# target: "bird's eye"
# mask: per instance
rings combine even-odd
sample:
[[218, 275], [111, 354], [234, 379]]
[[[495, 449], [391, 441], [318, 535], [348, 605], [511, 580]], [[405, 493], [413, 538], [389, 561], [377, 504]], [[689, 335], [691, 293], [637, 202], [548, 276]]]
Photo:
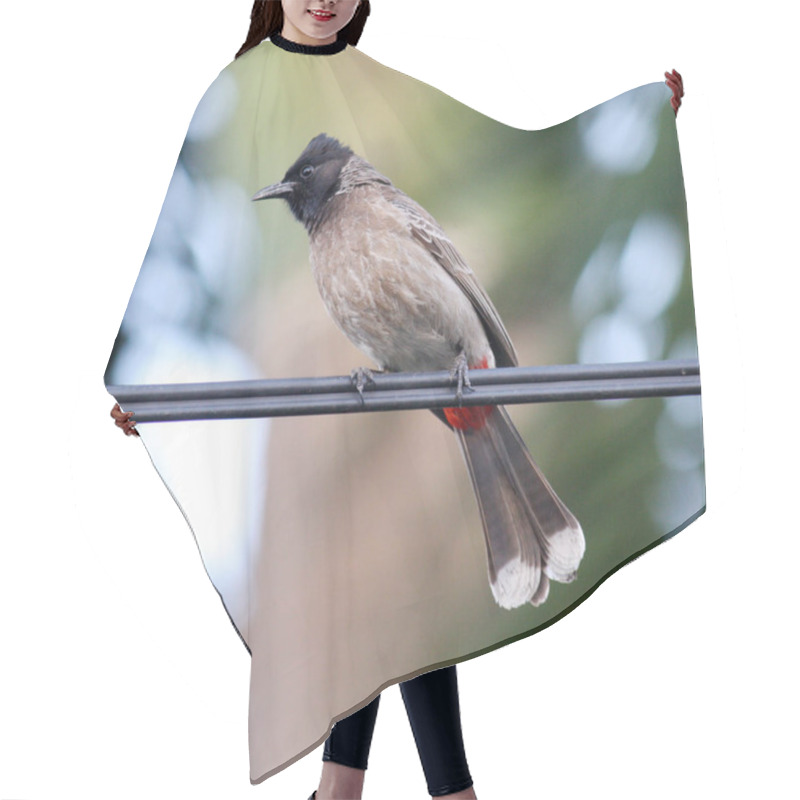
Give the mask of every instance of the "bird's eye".
[[311, 165], [307, 165], [302, 168], [300, 173], [301, 177], [306, 178], [310, 177], [314, 171], [314, 167]]

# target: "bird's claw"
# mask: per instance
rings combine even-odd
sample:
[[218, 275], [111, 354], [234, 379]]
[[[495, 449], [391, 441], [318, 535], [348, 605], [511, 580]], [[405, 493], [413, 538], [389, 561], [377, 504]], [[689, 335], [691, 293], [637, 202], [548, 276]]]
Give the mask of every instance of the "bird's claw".
[[456, 359], [450, 373], [451, 380], [456, 381], [456, 397], [460, 406], [463, 397], [464, 391], [473, 391], [469, 378], [469, 368], [466, 356], [462, 352]]
[[374, 375], [373, 371], [365, 367], [359, 367], [352, 370], [350, 374], [350, 378], [354, 385], [358, 393], [362, 403], [364, 402], [364, 389], [369, 384], [375, 384]]

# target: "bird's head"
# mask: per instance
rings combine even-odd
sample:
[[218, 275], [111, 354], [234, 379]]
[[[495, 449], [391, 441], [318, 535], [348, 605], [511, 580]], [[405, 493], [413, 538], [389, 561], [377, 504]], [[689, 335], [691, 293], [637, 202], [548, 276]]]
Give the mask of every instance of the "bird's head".
[[341, 170], [353, 154], [352, 150], [326, 134], [320, 134], [311, 140], [295, 163], [287, 171], [282, 181], [263, 188], [252, 197], [253, 201], [272, 198], [284, 198], [288, 203], [293, 214], [310, 232], [322, 216], [325, 204], [338, 189]]

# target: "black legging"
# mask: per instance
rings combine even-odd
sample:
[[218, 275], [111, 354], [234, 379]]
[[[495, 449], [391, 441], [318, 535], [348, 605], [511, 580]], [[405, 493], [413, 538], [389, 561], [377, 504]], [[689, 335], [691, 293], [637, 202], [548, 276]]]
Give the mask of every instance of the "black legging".
[[[461, 729], [456, 670], [455, 665], [423, 674], [399, 685], [416, 743], [430, 795], [435, 797], [461, 791], [473, 785], [466, 760]], [[323, 761], [330, 761], [366, 771], [369, 752], [380, 699], [380, 695], [365, 707], [335, 724], [324, 746]]]

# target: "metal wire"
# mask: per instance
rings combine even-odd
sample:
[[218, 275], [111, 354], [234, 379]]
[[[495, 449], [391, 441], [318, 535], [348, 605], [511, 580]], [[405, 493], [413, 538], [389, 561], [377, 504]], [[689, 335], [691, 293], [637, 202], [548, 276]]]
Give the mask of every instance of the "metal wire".
[[454, 380], [449, 372], [375, 374], [360, 396], [350, 376], [337, 377], [132, 386], [110, 385], [106, 387], [126, 411], [133, 411], [136, 423], [371, 412], [407, 409], [439, 409], [448, 407], [675, 396], [700, 394], [699, 364], [696, 359], [595, 365], [570, 365], [505, 368], [469, 371], [470, 384], [458, 399]]

